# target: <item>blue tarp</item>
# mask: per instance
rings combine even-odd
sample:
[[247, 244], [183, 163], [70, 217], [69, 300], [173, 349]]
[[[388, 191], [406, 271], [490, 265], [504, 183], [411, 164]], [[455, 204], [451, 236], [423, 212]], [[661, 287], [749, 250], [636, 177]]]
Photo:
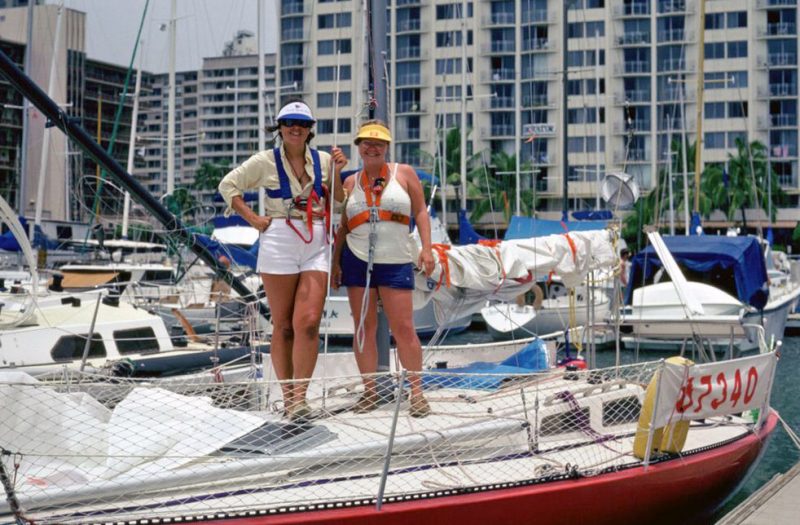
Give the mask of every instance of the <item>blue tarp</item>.
[[459, 245], [475, 244], [480, 240], [487, 239], [475, 231], [468, 219], [466, 215], [467, 211], [462, 209], [458, 211], [459, 229]]
[[573, 218], [580, 221], [607, 221], [612, 219], [614, 214], [609, 210], [580, 210], [572, 212]]
[[[34, 239], [31, 245], [36, 248], [57, 249], [61, 246], [61, 243], [49, 239], [42, 231], [41, 227], [35, 225], [34, 232]], [[21, 250], [19, 243], [11, 231], [8, 231], [0, 236], [0, 250], [15, 252], [20, 252]], [[18, 219], [27, 235], [29, 231], [28, 222], [25, 217], [19, 216]]]
[[[436, 369], [437, 374], [423, 377], [423, 386], [427, 388], [451, 387], [490, 390], [494, 390], [516, 375], [527, 374], [548, 369], [547, 354], [545, 343], [537, 338], [515, 354], [509, 357], [500, 363], [476, 362], [460, 368], [444, 369]], [[485, 375], [460, 375], [458, 374], [487, 374]]]
[[[735, 294], [739, 300], [756, 308], [763, 308], [769, 296], [766, 266], [758, 240], [753, 237], [697, 236], [664, 236], [663, 240], [682, 270], [691, 274], [687, 276], [688, 280], [703, 282]], [[626, 292], [625, 303], [630, 304], [634, 287], [640, 286], [644, 283], [651, 283], [654, 275], [663, 265], [651, 245], [634, 256], [632, 260], [630, 283]], [[730, 283], [732, 274], [734, 283]]]
[[[205, 235], [197, 234], [195, 237], [198, 243], [204, 246], [217, 258], [224, 255], [233, 261], [239, 266], [245, 266], [255, 270], [257, 257], [257, 251], [253, 254], [253, 248], [248, 250], [232, 245], [218, 242]], [[257, 248], [259, 242], [256, 242], [253, 247]]]
[[214, 228], [221, 228], [233, 226], [250, 226], [248, 222], [242, 217], [236, 214], [234, 214], [228, 217], [220, 216], [215, 216], [212, 220]]
[[607, 227], [607, 221], [569, 221], [565, 223], [558, 220], [546, 220], [527, 217], [513, 216], [503, 240], [524, 239], [556, 234], [562, 234], [574, 231], [582, 231], [601, 230]]

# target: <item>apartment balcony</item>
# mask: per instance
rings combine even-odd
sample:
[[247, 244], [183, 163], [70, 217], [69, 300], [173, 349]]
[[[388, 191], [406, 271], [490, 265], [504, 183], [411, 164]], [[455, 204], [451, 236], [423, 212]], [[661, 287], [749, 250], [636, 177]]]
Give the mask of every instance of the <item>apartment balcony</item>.
[[398, 141], [428, 141], [430, 134], [428, 130], [424, 130], [420, 128], [411, 128], [409, 129], [396, 131], [392, 138]]
[[306, 35], [306, 31], [302, 28], [293, 28], [289, 29], [281, 30], [281, 43], [301, 42], [309, 40], [308, 36]]
[[695, 13], [696, 9], [695, 3], [691, 0], [672, 0], [667, 2], [662, 2], [658, 4], [659, 9], [658, 14], [663, 15], [688, 14]]
[[649, 2], [645, 3], [633, 3], [626, 5], [614, 5], [612, 11], [612, 16], [615, 18], [624, 18], [650, 16], [651, 12]]
[[766, 28], [757, 28], [757, 36], [761, 38], [776, 36], [797, 36], [797, 27], [796, 23], [790, 22], [782, 22], [780, 23], [768, 23]]
[[631, 90], [620, 93], [616, 93], [614, 96], [614, 101], [615, 105], [624, 105], [627, 103], [650, 103], [651, 93], [649, 90]]
[[514, 53], [516, 48], [515, 41], [511, 40], [496, 40], [498, 41], [493, 41], [489, 44], [484, 44], [482, 47], [482, 54], [503, 54]]
[[774, 7], [778, 7], [797, 6], [797, 0], [756, 0], [756, 9], [765, 9]]
[[405, 73], [397, 76], [396, 81], [396, 87], [420, 86], [423, 84], [422, 79], [423, 77], [421, 73]]
[[306, 16], [311, 14], [312, 8], [312, 2], [283, 2], [281, 10], [281, 17], [298, 16]]
[[511, 96], [495, 96], [481, 101], [481, 107], [487, 109], [514, 109], [516, 104], [515, 97]]
[[[669, 130], [673, 133], [678, 133], [682, 130], [688, 131], [696, 129], [694, 120], [685, 120], [675, 116], [674, 118], [662, 119], [659, 124], [659, 131], [665, 132]], [[688, 125], [684, 127], [684, 123]]]
[[508, 138], [512, 138], [516, 137], [515, 129], [514, 125], [508, 124], [510, 125], [493, 125], [488, 128], [482, 128], [481, 138], [486, 139]]
[[646, 150], [638, 149], [631, 149], [627, 151], [627, 159], [625, 151], [615, 151], [613, 155], [613, 162], [616, 164], [621, 164], [627, 162], [644, 162], [649, 161], [648, 156]]
[[516, 76], [515, 70], [511, 69], [495, 69], [488, 72], [483, 72], [480, 77], [482, 82], [494, 82], [511, 81], [515, 80]]
[[649, 32], [629, 32], [617, 37], [617, 45], [622, 46], [649, 45], [651, 42], [651, 36]]
[[401, 102], [396, 104], [396, 115], [405, 114], [419, 114], [426, 113], [426, 110], [424, 106], [418, 102]]
[[482, 25], [485, 27], [490, 27], [515, 26], [515, 12], [498, 12], [496, 13], [492, 13], [488, 16], [482, 17]]
[[797, 53], [780, 52], [782, 53], [772, 53], [768, 55], [767, 62], [768, 66], [772, 67], [775, 66], [797, 66]]
[[758, 117], [756, 127], [760, 130], [767, 130], [778, 127], [788, 127], [795, 128], [798, 124], [798, 118], [796, 114], [773, 114], [766, 117]]
[[531, 52], [540, 51], [554, 51], [556, 48], [555, 41], [548, 38], [537, 38], [533, 39], [526, 39], [522, 41], [522, 50]]
[[528, 109], [533, 108], [556, 108], [556, 102], [555, 98], [544, 95], [533, 95], [535, 96], [522, 97], [522, 108]]
[[522, 18], [522, 24], [555, 24], [558, 20], [557, 11], [540, 10], [529, 11], [527, 14], [523, 13]]
[[613, 129], [614, 134], [621, 135], [627, 134], [632, 131], [636, 133], [641, 133], [643, 132], [650, 133], [650, 121], [645, 119], [635, 119], [629, 122], [614, 122]]
[[687, 31], [683, 29], [674, 29], [670, 30], [658, 31], [658, 43], [677, 42], [694, 42], [694, 31]]
[[413, 32], [421, 32], [423, 29], [423, 24], [421, 19], [413, 18], [412, 19], [400, 20], [396, 21], [396, 33]]
[[695, 64], [692, 62], [688, 62], [683, 59], [676, 59], [674, 58], [661, 61], [658, 65], [658, 72], [695, 72]]
[[424, 49], [419, 46], [415, 46], [411, 47], [406, 47], [398, 48], [395, 50], [396, 60], [426, 60], [430, 58], [430, 53], [428, 49]]
[[626, 61], [622, 64], [614, 64], [614, 75], [638, 74], [649, 73], [651, 70], [651, 65], [649, 61]]

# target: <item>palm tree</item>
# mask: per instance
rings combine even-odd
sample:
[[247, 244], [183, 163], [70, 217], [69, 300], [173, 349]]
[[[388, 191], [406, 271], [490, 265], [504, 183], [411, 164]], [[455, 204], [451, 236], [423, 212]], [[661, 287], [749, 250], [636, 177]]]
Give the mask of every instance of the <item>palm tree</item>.
[[165, 205], [170, 212], [183, 221], [185, 215], [188, 218], [193, 218], [196, 211], [197, 200], [187, 187], [177, 187], [173, 193], [166, 196], [164, 200]]
[[[772, 214], [768, 219], [774, 222], [777, 208], [784, 200], [786, 195], [781, 189], [775, 173], [768, 173], [767, 148], [762, 142], [754, 141], [749, 144], [737, 137], [735, 154], [728, 153], [728, 175], [726, 180], [721, 170], [713, 176], [703, 181], [704, 193], [710, 197], [714, 207], [725, 212], [728, 220], [733, 220], [737, 211], [741, 212], [743, 227], [747, 228], [745, 208], [762, 208], [765, 212], [771, 208]], [[770, 203], [770, 187], [771, 186], [772, 203]]]
[[[461, 132], [460, 128], [450, 128], [445, 137], [445, 163], [444, 171], [447, 175], [444, 179], [447, 185], [460, 188], [461, 180], [460, 172], [461, 158]], [[467, 157], [467, 197], [481, 197], [482, 193], [480, 187], [474, 182], [479, 179], [483, 172], [483, 168], [480, 162], [480, 152]], [[442, 168], [439, 159], [439, 154], [433, 155], [420, 149], [419, 154], [424, 164], [433, 165], [433, 175], [442, 181]], [[468, 135], [472, 130], [467, 130]]]
[[[489, 197], [478, 200], [470, 216], [470, 220], [475, 222], [492, 209], [498, 209], [502, 205], [505, 221], [509, 222], [512, 215], [512, 203], [516, 201], [516, 185], [513, 177], [496, 175], [488, 178], [483, 184], [484, 188], [488, 182], [489, 187], [484, 189], [480, 195]], [[516, 156], [501, 151], [493, 154], [491, 160], [495, 173], [509, 174], [516, 172]], [[534, 202], [534, 192], [532, 188], [520, 190], [520, 211], [523, 215], [532, 216], [539, 202]], [[521, 166], [521, 171], [530, 171], [531, 165], [527, 163]], [[483, 172], [479, 175], [483, 178]]]

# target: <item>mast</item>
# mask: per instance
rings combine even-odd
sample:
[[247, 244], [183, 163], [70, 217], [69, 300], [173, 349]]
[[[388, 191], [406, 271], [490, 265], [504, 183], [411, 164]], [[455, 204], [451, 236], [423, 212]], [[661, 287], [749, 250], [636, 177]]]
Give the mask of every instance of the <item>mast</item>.
[[704, 52], [705, 0], [699, 0], [699, 8], [698, 55], [697, 82], [696, 121], [696, 130], [695, 173], [694, 211], [699, 213], [700, 182], [702, 167], [702, 148], [703, 144], [702, 127], [703, 98], [704, 82]]
[[568, 4], [570, 0], [563, 0], [562, 27], [562, 45], [563, 49], [562, 53], [562, 121], [563, 133], [562, 156], [562, 220], [567, 222], [569, 209], [568, 200], [568, 173], [569, 169], [568, 158], [568, 76], [567, 72], [568, 66]]
[[[521, 217], [521, 176], [522, 130], [521, 105], [522, 98], [521, 93], [521, 74], [522, 64], [521, 60], [522, 46], [522, 2], [516, 2], [515, 13], [516, 26], [515, 35], [515, 73], [514, 77], [515, 107], [514, 117], [515, 119], [514, 131], [515, 171], [515, 214]], [[531, 174], [532, 179], [535, 179], [535, 174], [532, 167]], [[533, 166], [533, 155], [531, 158], [531, 166]]]
[[155, 219], [159, 221], [179, 242], [183, 242], [221, 278], [225, 280], [245, 301], [255, 303], [262, 315], [267, 316], [266, 306], [256, 298], [244, 284], [224, 267], [204, 245], [197, 241], [195, 235], [190, 232], [179, 219], [172, 214], [151, 194], [128, 173], [97, 142], [93, 141], [86, 131], [79, 125], [71, 121], [66, 113], [27, 76], [22, 72], [4, 52], [0, 51], [0, 72], [7, 77], [11, 85], [25, 97], [72, 140], [73, 140], [121, 185], [133, 195]]
[[[44, 198], [44, 190], [52, 129], [45, 126], [42, 145], [38, 178], [34, 220], [35, 226], [41, 226], [42, 210]], [[57, 63], [56, 59], [61, 37], [64, 2], [62, 1], [58, 8], [57, 16], [49, 74], [48, 83], [48, 89], [47, 93], [49, 97], [53, 97], [55, 86]]]
[[[28, 160], [28, 149], [30, 121], [29, 111], [31, 108], [28, 99], [23, 97], [22, 106], [23, 104], [22, 115], [23, 120], [22, 137], [22, 142], [20, 154], [19, 190], [17, 194], [17, 210], [23, 213], [27, 205], [26, 203], [27, 183], [26, 179]], [[32, 66], [32, 59], [34, 2], [28, 2], [26, 17], [26, 42], [24, 60], [24, 69], [26, 74], [30, 74]]]
[[176, 47], [176, 0], [171, 0], [171, 14], [169, 22], [169, 49], [168, 102], [168, 121], [167, 126], [168, 130], [167, 143], [167, 185], [166, 192], [169, 196], [174, 192], [175, 178], [174, 168], [175, 168], [174, 148], [175, 144], [175, 121], [176, 87], [175, 59]]
[[[461, 38], [462, 42], [461, 49], [461, 89], [460, 122], [460, 167], [461, 197], [460, 210], [466, 210], [467, 204], [467, 178], [466, 174], [467, 164], [466, 160], [467, 132], [466, 106], [467, 94], [467, 26], [466, 22], [467, 14], [467, 0], [462, 0], [461, 7]], [[477, 94], [473, 93], [473, 97]]]
[[[138, 122], [139, 99], [141, 86], [141, 79], [142, 61], [143, 53], [140, 52], [139, 59], [139, 66], [137, 69], [137, 74], [135, 84], [131, 123], [127, 164], [127, 172], [132, 174], [134, 167], [135, 145], [136, 133]], [[123, 214], [123, 218], [121, 235], [124, 240], [128, 238], [130, 206], [130, 193], [126, 191], [124, 197]]]
[[[257, 0], [257, 42], [258, 64], [258, 93], [257, 97], [258, 109], [258, 151], [264, 151], [266, 148], [265, 125], [265, 63], [265, 59], [262, 39], [263, 41], [263, 0]], [[258, 190], [258, 214], [262, 217], [265, 213], [264, 207], [265, 193], [264, 186], [260, 186]], [[238, 93], [233, 96], [238, 97]]]

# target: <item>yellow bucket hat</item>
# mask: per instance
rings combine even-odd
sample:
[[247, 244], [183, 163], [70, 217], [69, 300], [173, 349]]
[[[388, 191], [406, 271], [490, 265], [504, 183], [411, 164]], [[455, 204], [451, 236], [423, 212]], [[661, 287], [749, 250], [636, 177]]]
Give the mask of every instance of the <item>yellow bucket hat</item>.
[[362, 140], [368, 139], [379, 140], [389, 143], [392, 141], [391, 132], [384, 126], [379, 124], [374, 123], [362, 125], [357, 134], [353, 143], [357, 144]]

